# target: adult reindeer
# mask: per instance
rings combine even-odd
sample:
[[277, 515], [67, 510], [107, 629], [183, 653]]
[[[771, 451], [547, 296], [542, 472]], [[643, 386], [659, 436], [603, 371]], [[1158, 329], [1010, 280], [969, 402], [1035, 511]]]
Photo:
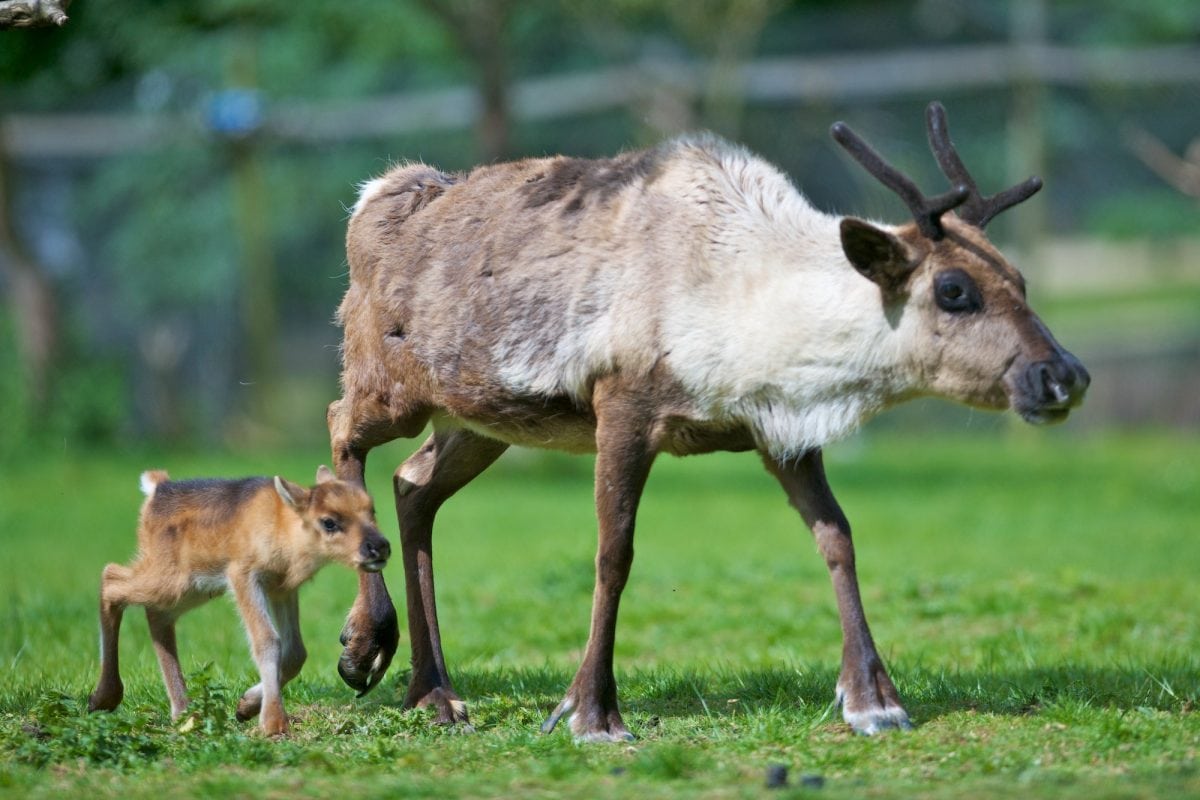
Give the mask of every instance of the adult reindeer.
[[[369, 449], [396, 437], [415, 437], [430, 422], [434, 432], [393, 477], [404, 561], [413, 668], [405, 705], [435, 707], [439, 723], [467, 723], [467, 709], [452, 688], [441, 649], [432, 572], [431, 528], [439, 505], [494, 462], [511, 443], [594, 453], [599, 541], [591, 628], [583, 661], [564, 698], [542, 727], [548, 733], [565, 714], [574, 736], [591, 741], [631, 738], [620, 716], [612, 661], [618, 605], [632, 562], [635, 513], [655, 455], [756, 450], [808, 524], [831, 573], [844, 635], [843, 663], [836, 689], [846, 721], [862, 734], [910, 724], [872, 640], [860, 601], [849, 525], [826, 483], [820, 448], [889, 406], [920, 395], [938, 395], [983, 408], [1012, 408], [1032, 424], [1059, 421], [1080, 401], [1090, 379], [1079, 361], [1062, 349], [1027, 305], [1023, 278], [988, 241], [982, 229], [991, 218], [1040, 189], [1036, 178], [993, 197], [982, 197], [948, 138], [944, 109], [934, 102], [928, 109], [929, 144], [954, 188], [930, 199], [841, 122], [831, 133], [865, 168], [905, 200], [915, 220], [896, 227], [814, 210], [781, 173], [744, 150], [709, 136], [679, 138], [652, 149], [605, 160], [545, 158], [480, 167], [465, 175], [447, 175], [420, 164], [402, 165], [363, 186], [346, 235], [351, 282], [339, 311], [344, 330], [343, 396], [328, 411], [338, 477], [361, 482]], [[340, 672], [348, 684], [365, 692], [378, 682], [397, 645], [395, 613], [381, 575], [360, 575], [360, 593], [345, 627]]]

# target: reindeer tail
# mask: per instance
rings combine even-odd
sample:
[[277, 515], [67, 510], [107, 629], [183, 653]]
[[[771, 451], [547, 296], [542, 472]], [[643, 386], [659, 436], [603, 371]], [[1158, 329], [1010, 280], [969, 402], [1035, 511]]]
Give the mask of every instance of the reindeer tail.
[[142, 473], [140, 477], [140, 487], [142, 492], [149, 498], [153, 496], [158, 485], [169, 480], [168, 472], [162, 470], [149, 470]]

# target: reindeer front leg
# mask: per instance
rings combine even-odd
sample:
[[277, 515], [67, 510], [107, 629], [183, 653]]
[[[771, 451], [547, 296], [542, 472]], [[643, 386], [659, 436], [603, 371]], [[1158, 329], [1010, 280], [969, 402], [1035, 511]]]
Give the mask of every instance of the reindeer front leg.
[[357, 691], [360, 698], [372, 690], [383, 677], [391, 663], [399, 644], [399, 630], [397, 614], [382, 574], [359, 571], [358, 576], [358, 592], [339, 637], [344, 648], [338, 662], [338, 673], [346, 684]]
[[599, 384], [595, 404], [597, 419], [597, 455], [595, 469], [595, 497], [599, 529], [599, 544], [595, 563], [596, 575], [590, 633], [582, 663], [562, 701], [542, 726], [543, 733], [551, 732], [564, 714], [569, 714], [569, 725], [574, 736], [582, 741], [628, 741], [634, 738], [624, 724], [618, 706], [617, 688], [613, 670], [615, 633], [620, 597], [629, 575], [633, 558], [633, 541], [636, 511], [656, 452], [649, 434], [649, 426], [638, 411], [645, 405], [614, 398], [601, 399]]
[[[337, 669], [344, 682], [363, 696], [376, 686], [388, 669], [399, 644], [399, 629], [396, 611], [381, 573], [360, 572], [358, 576], [358, 592], [339, 637], [344, 649], [339, 659]], [[327, 412], [335, 474], [339, 479], [365, 485], [365, 466], [368, 453], [374, 445], [400, 435], [416, 436], [425, 420], [418, 414], [403, 422], [408, 427], [380, 432], [392, 424], [386, 410], [368, 402], [356, 403], [351, 396], [331, 403]]]
[[836, 689], [845, 720], [858, 733], [870, 735], [889, 728], [912, 728], [908, 717], [901, 705], [898, 694], [876, 650], [863, 610], [855, 568], [855, 557], [849, 524], [831, 491], [825, 476], [821, 450], [807, 452], [800, 460], [783, 462], [764, 455], [766, 467], [779, 481], [813, 533], [819, 550], [827, 564], [835, 592], [843, 635], [843, 655], [841, 672]]

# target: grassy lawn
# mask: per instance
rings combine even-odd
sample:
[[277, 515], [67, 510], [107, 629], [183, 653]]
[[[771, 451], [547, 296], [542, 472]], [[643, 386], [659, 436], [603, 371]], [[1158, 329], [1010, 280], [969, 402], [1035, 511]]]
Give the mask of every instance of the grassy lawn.
[[[402, 712], [406, 645], [380, 689], [358, 701], [336, 675], [337, 636], [356, 584], [350, 571], [330, 565], [301, 595], [309, 662], [284, 695], [295, 733], [286, 741], [268, 741], [231, 719], [234, 700], [256, 677], [231, 602], [220, 599], [182, 619], [180, 652], [200, 720], [187, 732], [173, 728], [142, 614], [127, 614], [121, 644], [126, 701], [115, 714], [88, 716], [81, 711], [97, 674], [97, 584], [103, 563], [126, 560], [132, 553], [140, 470], [161, 465], [176, 477], [276, 473], [307, 483], [326, 453], [219, 454], [58, 452], [0, 466], [0, 794], [39, 797], [253, 796], [440, 797], [1148, 797], [1200, 795], [1200, 439], [1185, 435], [1109, 435], [1078, 439], [1069, 429], [943, 438], [876, 432], [830, 449], [829, 477], [855, 528], [864, 598], [877, 640], [917, 728], [910, 733], [856, 738], [830, 705], [840, 654], [840, 634], [827, 574], [805, 528], [752, 454], [659, 461], [639, 516], [638, 555], [622, 607], [616, 659], [625, 719], [640, 738], [631, 746], [576, 746], [564, 729], [545, 737], [536, 728], [569, 684], [587, 634], [595, 538], [589, 460], [515, 451], [448, 505], [440, 518], [436, 557], [442, 632], [456, 687], [471, 706], [474, 736], [433, 728], [423, 712]], [[373, 453], [370, 473], [386, 533], [396, 543], [388, 477], [406, 450], [394, 447]], [[788, 789], [765, 788], [771, 765], [789, 768]], [[403, 596], [398, 562], [386, 570], [394, 593]]]

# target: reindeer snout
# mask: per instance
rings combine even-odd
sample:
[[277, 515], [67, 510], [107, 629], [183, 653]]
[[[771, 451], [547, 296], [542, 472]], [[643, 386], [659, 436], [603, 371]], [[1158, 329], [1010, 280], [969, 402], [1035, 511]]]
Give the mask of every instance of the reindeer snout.
[[367, 571], [378, 571], [382, 570], [390, 556], [391, 550], [389, 542], [382, 535], [376, 534], [366, 536], [360, 548], [360, 559], [362, 568]]
[[1058, 422], [1065, 418], [1071, 408], [1079, 405], [1090, 383], [1090, 375], [1079, 360], [1070, 353], [1062, 351], [1053, 358], [1029, 364], [1020, 382], [1024, 397], [1018, 409], [1022, 416], [1029, 422], [1036, 423]]
[[1090, 376], [1079, 360], [1069, 353], [1064, 353], [1062, 358], [1043, 362], [1034, 366], [1040, 371], [1040, 385], [1047, 400], [1052, 400], [1055, 405], [1066, 407], [1078, 405], [1090, 383]]

